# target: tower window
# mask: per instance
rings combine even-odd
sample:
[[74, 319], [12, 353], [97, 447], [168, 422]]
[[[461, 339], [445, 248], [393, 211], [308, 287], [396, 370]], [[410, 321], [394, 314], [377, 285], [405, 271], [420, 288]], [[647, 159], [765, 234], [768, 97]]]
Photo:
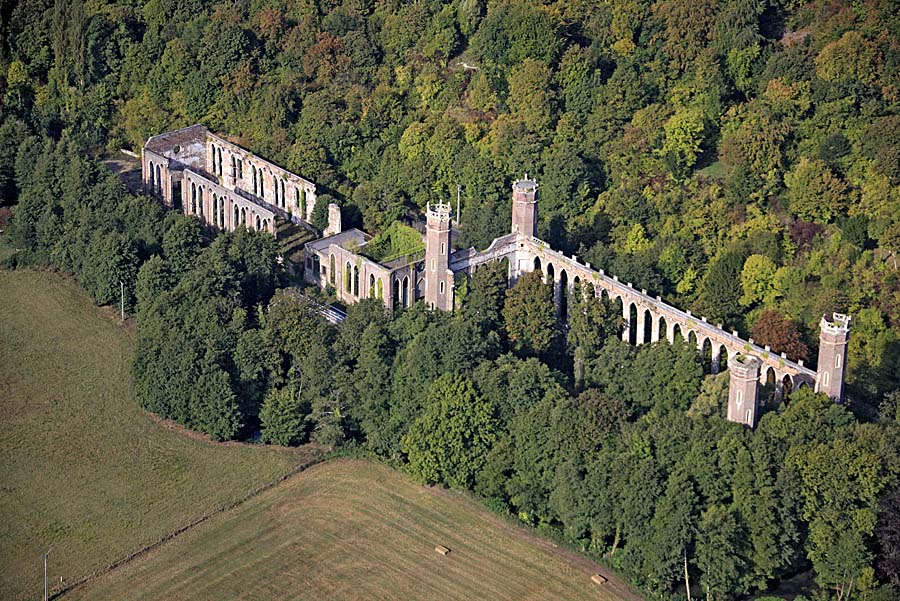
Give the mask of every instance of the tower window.
[[435, 272], [436, 270], [436, 261], [433, 257], [432, 259], [432, 271]]
[[439, 285], [439, 292], [442, 296], [445, 292], [445, 282], [441, 281]]
[[752, 417], [752, 412], [749, 408], [746, 413], [746, 424], [752, 426], [753, 422]]
[[443, 255], [446, 253], [446, 244], [443, 242], [441, 242], [440, 249], [440, 254]]
[[839, 354], [835, 356], [835, 367], [836, 369], [840, 369], [842, 365], [842, 355]]
[[826, 371], [823, 375], [823, 379], [822, 382], [824, 387], [828, 387], [829, 385], [830, 377], [830, 373]]
[[736, 403], [739, 407], [741, 405], [743, 401], [742, 394], [743, 390], [737, 390], [736, 397]]

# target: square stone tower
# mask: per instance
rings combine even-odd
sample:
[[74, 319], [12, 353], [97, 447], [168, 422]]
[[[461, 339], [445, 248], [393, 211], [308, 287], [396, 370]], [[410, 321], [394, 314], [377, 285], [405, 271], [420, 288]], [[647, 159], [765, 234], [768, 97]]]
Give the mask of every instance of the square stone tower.
[[838, 403], [842, 400], [847, 347], [848, 343], [850, 316], [833, 312], [831, 321], [825, 315], [820, 322], [820, 341], [815, 391], [827, 394], [832, 399]]
[[512, 220], [511, 233], [520, 232], [525, 235], [537, 238], [537, 222], [538, 218], [537, 207], [537, 196], [538, 184], [532, 180], [528, 179], [526, 173], [526, 179], [515, 181], [512, 188], [513, 203], [512, 210]]
[[451, 208], [449, 204], [439, 204], [433, 205], [428, 204], [426, 214], [425, 288], [425, 301], [427, 306], [432, 309], [447, 311], [453, 311], [453, 274], [449, 267], [449, 258], [451, 250]]
[[759, 371], [761, 363], [759, 359], [750, 355], [737, 354], [728, 361], [730, 377], [727, 417], [729, 421], [740, 423], [752, 428], [755, 424], [757, 409], [757, 399]]

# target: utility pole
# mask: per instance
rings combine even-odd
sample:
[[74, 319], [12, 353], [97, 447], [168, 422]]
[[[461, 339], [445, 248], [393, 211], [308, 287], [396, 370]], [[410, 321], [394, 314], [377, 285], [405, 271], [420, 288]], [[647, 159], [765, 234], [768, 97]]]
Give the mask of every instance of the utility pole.
[[124, 321], [125, 316], [124, 311], [124, 284], [121, 280], [120, 282], [120, 286], [121, 296], [120, 305], [121, 321], [125, 322]]
[[43, 556], [44, 562], [44, 601], [49, 601], [49, 590], [48, 567], [48, 559], [50, 551], [49, 549]]

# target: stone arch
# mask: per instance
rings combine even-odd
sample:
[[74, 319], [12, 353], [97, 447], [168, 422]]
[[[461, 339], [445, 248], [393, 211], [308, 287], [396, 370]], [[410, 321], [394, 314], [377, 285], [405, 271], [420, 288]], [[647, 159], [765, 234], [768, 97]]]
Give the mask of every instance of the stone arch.
[[360, 287], [359, 268], [355, 264], [353, 267], [353, 292], [354, 296], [359, 297]]
[[251, 165], [252, 173], [252, 186], [253, 194], [257, 196], [258, 182], [258, 178], [257, 169], [255, 165]]
[[368, 297], [373, 298], [375, 297], [375, 278], [374, 274], [370, 274], [369, 278], [368, 293]]
[[402, 284], [402, 304], [404, 308], [409, 307], [409, 275], [404, 276]]
[[559, 283], [559, 312], [560, 318], [564, 321], [566, 321], [568, 317], [569, 292], [568, 281], [568, 275], [565, 269], [560, 270]]
[[269, 230], [269, 226], [268, 219], [264, 219], [262, 223], [262, 230], [268, 232]]
[[776, 377], [775, 369], [771, 366], [765, 366], [760, 375], [760, 398], [764, 404], [774, 402], [778, 396], [778, 392], [776, 384]]
[[155, 179], [154, 162], [149, 160], [149, 182], [151, 190], [155, 190]]
[[335, 272], [336, 269], [335, 264], [335, 258], [334, 254], [330, 254], [329, 261], [329, 280], [331, 285], [334, 286], [335, 284], [335, 277], [336, 279]]
[[218, 197], [213, 191], [212, 196], [212, 217], [213, 219], [212, 222], [214, 226], [216, 222], [216, 217], [218, 213]]
[[653, 317], [651, 311], [648, 309], [644, 309], [642, 323], [643, 327], [641, 332], [638, 334], [642, 337], [642, 342], [647, 343], [652, 342], [653, 334], [652, 328], [653, 326]]
[[162, 190], [161, 165], [157, 164], [156, 167], [156, 192], [161, 194]]
[[633, 345], [638, 344], [638, 334], [637, 329], [638, 309], [636, 303], [632, 302], [629, 304], [627, 321], [628, 335], [628, 341]]
[[223, 166], [222, 151], [221, 147], [217, 149], [218, 159], [218, 172], [220, 176], [223, 175]]
[[693, 330], [689, 330], [688, 335], [687, 342], [690, 347], [694, 349], [698, 349], [698, 341], [696, 332]]
[[713, 346], [709, 337], [705, 336], [700, 344], [700, 352], [704, 373], [712, 373], [713, 353]]
[[237, 179], [237, 163], [236, 159], [234, 155], [231, 155], [230, 158], [231, 174], [232, 178]]
[[671, 341], [674, 345], [674, 343], [679, 340], [684, 341], [684, 339], [680, 324], [674, 323], [672, 329], [672, 336]]
[[261, 220], [259, 215], [256, 215], [254, 225], [256, 230], [260, 230], [261, 228]]
[[219, 224], [220, 228], [225, 229], [225, 198], [221, 196], [220, 200], [219, 215]]
[[793, 379], [790, 374], [785, 373], [781, 379], [782, 387], [782, 399], [787, 402], [793, 390], [794, 384]]
[[718, 345], [718, 352], [714, 353], [711, 368], [711, 373], [715, 374], [728, 369], [727, 360], [728, 362], [728, 353], [725, 344]]
[[283, 179], [282, 179], [280, 183], [281, 195], [281, 205], [283, 209], [286, 208], [285, 191], [285, 183]]
[[351, 276], [352, 274], [352, 268], [351, 264], [348, 260], [345, 265], [345, 269], [344, 273], [342, 277], [343, 279], [344, 289], [346, 293], [350, 293], [352, 288]]
[[[414, 298], [418, 298], [425, 295], [425, 282], [424, 278], [418, 278], [416, 281]], [[440, 282], [440, 287], [443, 288], [443, 282]]]
[[658, 330], [660, 339], [664, 339], [671, 343], [671, 340], [669, 340], [668, 333], [667, 322], [664, 316], [660, 315], [657, 321], [658, 326]]
[[554, 267], [552, 263], [548, 263], [547, 268], [546, 283], [551, 284], [555, 283], [555, 272]]
[[240, 210], [237, 204], [234, 204], [233, 209], [233, 214], [232, 231], [234, 231], [240, 222]]
[[540, 257], [536, 256], [535, 256], [533, 262], [534, 270], [541, 272], [542, 272], [541, 262]]
[[[610, 296], [614, 307], [615, 315], [622, 316], [623, 319], [620, 331], [618, 333], [623, 340], [627, 340], [628, 332], [627, 327], [627, 323], [624, 319], [624, 302], [622, 296], [618, 295]], [[609, 295], [613, 295], [611, 291]]]
[[400, 280], [396, 278], [393, 281], [393, 305], [395, 309], [402, 307], [401, 303]]
[[376, 292], [375, 296], [379, 299], [383, 299], [383, 282], [381, 278], [376, 279]]
[[201, 185], [198, 189], [198, 200], [197, 205], [198, 211], [198, 215], [202, 218], [204, 215], [203, 205], [204, 201], [204, 187]]

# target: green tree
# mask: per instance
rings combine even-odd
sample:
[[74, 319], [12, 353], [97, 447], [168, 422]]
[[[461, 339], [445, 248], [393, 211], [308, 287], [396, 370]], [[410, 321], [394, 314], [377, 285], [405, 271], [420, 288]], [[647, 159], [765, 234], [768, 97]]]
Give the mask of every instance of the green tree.
[[306, 417], [308, 408], [292, 384], [279, 389], [272, 389], [266, 396], [260, 409], [261, 435], [261, 442], [282, 445], [292, 445], [301, 444], [306, 441]]
[[195, 217], [184, 215], [176, 215], [171, 218], [171, 223], [163, 236], [162, 247], [166, 259], [175, 276], [180, 276], [190, 270], [196, 260], [202, 246], [202, 229], [200, 223]]
[[706, 594], [708, 601], [731, 599], [735, 594], [742, 594], [739, 583], [746, 567], [739, 553], [741, 532], [737, 521], [732, 511], [720, 505], [712, 505], [702, 512], [697, 524], [696, 545], [693, 562], [701, 572], [700, 583]]
[[498, 436], [493, 404], [477, 393], [470, 380], [448, 374], [436, 380], [429, 390], [424, 413], [413, 423], [403, 441], [403, 450], [408, 455], [410, 469], [416, 477], [425, 482], [442, 482], [454, 487], [469, 488], [474, 484], [476, 476], [484, 465], [488, 452]]
[[822, 223], [830, 223], [848, 207], [847, 184], [832, 173], [831, 169], [821, 160], [801, 157], [793, 170], [785, 175], [785, 184], [788, 189], [788, 198], [791, 211], [802, 219]]
[[775, 284], [775, 273], [777, 268], [774, 262], [767, 256], [755, 254], [747, 258], [741, 271], [740, 279], [743, 292], [739, 302], [744, 306], [749, 306], [759, 302], [766, 304], [773, 302], [776, 293]]
[[550, 349], [558, 334], [552, 291], [552, 287], [544, 284], [541, 271], [532, 271], [520, 277], [513, 288], [508, 291], [503, 313], [507, 333], [514, 349], [520, 353], [540, 356], [546, 354]]

